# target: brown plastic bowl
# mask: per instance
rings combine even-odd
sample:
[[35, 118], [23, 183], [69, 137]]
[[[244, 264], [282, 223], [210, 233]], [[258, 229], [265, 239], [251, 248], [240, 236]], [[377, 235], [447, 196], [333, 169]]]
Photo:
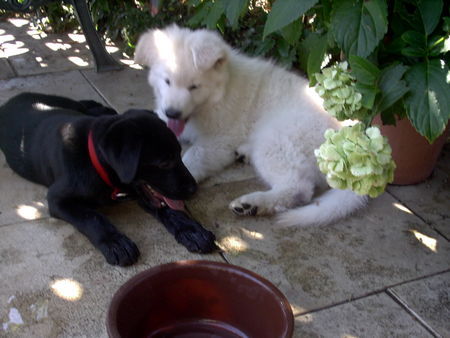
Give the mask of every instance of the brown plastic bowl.
[[278, 338], [292, 336], [294, 320], [291, 308], [286, 298], [273, 284], [252, 272], [230, 264], [208, 261], [180, 261], [155, 267], [137, 274], [118, 289], [111, 302], [107, 316], [107, 329], [110, 337], [137, 337], [191, 337], [200, 338], [204, 337], [231, 338], [237, 337]]

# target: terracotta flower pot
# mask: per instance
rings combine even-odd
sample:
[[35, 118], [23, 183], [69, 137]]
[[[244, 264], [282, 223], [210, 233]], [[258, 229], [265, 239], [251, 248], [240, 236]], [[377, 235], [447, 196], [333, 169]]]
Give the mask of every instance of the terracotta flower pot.
[[397, 121], [396, 126], [388, 125], [383, 125], [378, 115], [374, 120], [372, 124], [380, 126], [381, 133], [388, 138], [390, 144], [392, 149], [392, 156], [397, 166], [395, 171], [393, 184], [402, 185], [416, 184], [422, 182], [430, 176], [435, 166], [440, 153], [450, 133], [450, 123], [447, 127], [443, 134], [439, 137], [431, 145], [423, 136], [418, 133], [407, 118]]

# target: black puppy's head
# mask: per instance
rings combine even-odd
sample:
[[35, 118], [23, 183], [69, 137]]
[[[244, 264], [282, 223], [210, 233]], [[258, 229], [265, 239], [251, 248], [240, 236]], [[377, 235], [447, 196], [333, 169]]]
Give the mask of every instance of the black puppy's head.
[[114, 171], [122, 184], [128, 185], [145, 193], [150, 201], [158, 208], [163, 201], [174, 209], [183, 208], [176, 202], [191, 197], [197, 189], [197, 185], [194, 179], [182, 162], [181, 157], [181, 147], [175, 135], [157, 115], [147, 110], [129, 110], [117, 118], [106, 130], [99, 142], [98, 146], [102, 156]]

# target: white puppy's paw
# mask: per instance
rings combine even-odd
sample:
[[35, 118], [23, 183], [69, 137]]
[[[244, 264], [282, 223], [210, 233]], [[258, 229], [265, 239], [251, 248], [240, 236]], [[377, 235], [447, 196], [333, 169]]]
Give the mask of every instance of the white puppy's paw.
[[250, 163], [250, 147], [248, 144], [244, 144], [240, 146], [239, 146], [235, 152], [234, 153], [235, 157], [235, 161], [248, 164]]
[[241, 203], [238, 199], [233, 201], [229, 204], [229, 206], [230, 210], [237, 215], [242, 216], [253, 216], [257, 215], [258, 210], [258, 206], [256, 206], [246, 203]]
[[269, 215], [279, 211], [276, 205], [274, 205], [271, 199], [271, 194], [267, 192], [255, 192], [248, 194], [244, 195], [232, 201], [229, 205], [230, 210], [234, 213], [241, 216]]

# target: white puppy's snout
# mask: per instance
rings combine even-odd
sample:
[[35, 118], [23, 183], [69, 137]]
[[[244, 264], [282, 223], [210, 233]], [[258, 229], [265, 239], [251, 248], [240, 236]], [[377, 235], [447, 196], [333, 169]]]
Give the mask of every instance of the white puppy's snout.
[[177, 119], [181, 118], [182, 114], [182, 112], [180, 110], [172, 108], [168, 108], [164, 110], [165, 115], [169, 118], [173, 119]]

